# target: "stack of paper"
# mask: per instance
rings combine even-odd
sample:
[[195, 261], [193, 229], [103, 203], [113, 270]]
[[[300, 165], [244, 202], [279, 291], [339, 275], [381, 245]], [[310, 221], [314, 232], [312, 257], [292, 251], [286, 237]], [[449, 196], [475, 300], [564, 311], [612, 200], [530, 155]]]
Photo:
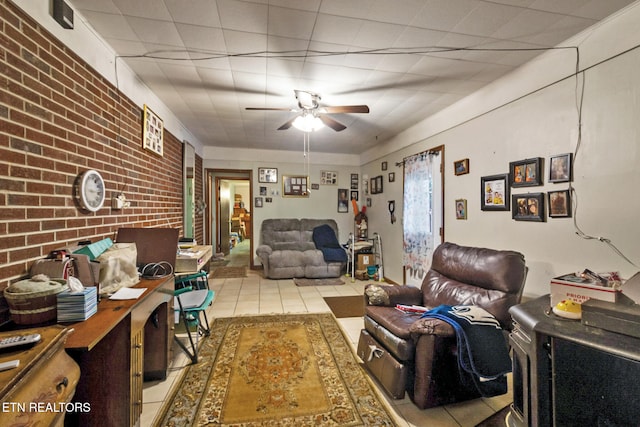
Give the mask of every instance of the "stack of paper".
[[80, 291], [75, 292], [67, 291], [62, 292], [57, 295], [57, 318], [58, 322], [73, 322], [86, 320], [97, 312], [97, 292], [96, 287], [87, 287]]

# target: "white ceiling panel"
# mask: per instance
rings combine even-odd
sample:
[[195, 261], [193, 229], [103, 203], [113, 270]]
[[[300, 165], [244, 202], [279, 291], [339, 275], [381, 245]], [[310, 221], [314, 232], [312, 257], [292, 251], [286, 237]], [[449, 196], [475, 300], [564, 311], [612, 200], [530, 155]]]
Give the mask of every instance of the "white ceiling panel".
[[[389, 138], [468, 95], [633, 2], [629, 0], [285, 0], [69, 0], [76, 13], [93, 27], [127, 63], [203, 144], [213, 146], [302, 150], [302, 134], [296, 128], [278, 132], [278, 127], [301, 112], [294, 94], [294, 89], [318, 93], [320, 106], [369, 105], [370, 114], [332, 114], [333, 118], [348, 127], [339, 133], [327, 128], [312, 134], [312, 150], [341, 153], [359, 153]], [[295, 111], [247, 111], [246, 107], [297, 109]], [[140, 58], [155, 53], [155, 58]]]

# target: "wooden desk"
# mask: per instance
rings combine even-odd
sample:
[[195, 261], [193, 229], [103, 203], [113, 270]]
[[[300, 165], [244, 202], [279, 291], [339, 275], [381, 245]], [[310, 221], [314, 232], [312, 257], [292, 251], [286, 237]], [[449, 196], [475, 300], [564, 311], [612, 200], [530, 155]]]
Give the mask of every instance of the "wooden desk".
[[[0, 425], [5, 426], [31, 425], [62, 426], [67, 408], [67, 403], [71, 401], [80, 375], [80, 369], [64, 350], [64, 342], [72, 331], [61, 326], [52, 326], [32, 329], [25, 329], [0, 333], [0, 337], [37, 333], [41, 334], [41, 340], [32, 346], [18, 348], [13, 351], [5, 351], [0, 354], [0, 362], [18, 359], [21, 363], [18, 367], [0, 373]], [[86, 406], [70, 408], [79, 411], [90, 409]]]
[[142, 380], [165, 379], [169, 365], [170, 347], [173, 337], [173, 307], [174, 279], [172, 275], [161, 279], [141, 281], [135, 288], [148, 288], [139, 299], [119, 301], [104, 299], [98, 304], [98, 312], [86, 321], [72, 324], [75, 333], [67, 340], [66, 349], [79, 365], [82, 375], [76, 391], [74, 402], [91, 404], [91, 412], [68, 414], [67, 425], [96, 426], [133, 426], [138, 422], [142, 409]]
[[195, 273], [207, 268], [207, 265], [212, 257], [213, 247], [210, 245], [199, 245], [188, 249], [180, 249], [182, 254], [178, 254], [176, 258], [175, 271], [177, 273]]

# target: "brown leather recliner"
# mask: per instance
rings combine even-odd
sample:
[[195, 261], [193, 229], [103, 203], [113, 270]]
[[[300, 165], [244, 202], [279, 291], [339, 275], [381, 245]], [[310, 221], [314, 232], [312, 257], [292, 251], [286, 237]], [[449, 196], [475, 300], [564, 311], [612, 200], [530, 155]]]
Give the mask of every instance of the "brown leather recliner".
[[508, 312], [510, 307], [520, 302], [527, 271], [523, 254], [513, 251], [500, 251], [491, 249], [460, 246], [446, 242], [437, 247], [434, 252], [431, 268], [426, 274], [421, 287], [369, 284], [365, 289], [365, 328], [361, 332], [357, 353], [393, 398], [403, 398], [406, 390], [415, 404], [422, 409], [454, 402], [480, 397], [479, 391], [464, 382], [459, 375], [455, 332], [452, 326], [439, 319], [421, 319], [419, 314], [408, 314], [395, 309], [396, 304], [419, 305], [432, 308], [442, 305], [476, 305], [493, 314], [505, 330], [511, 330], [511, 318]]

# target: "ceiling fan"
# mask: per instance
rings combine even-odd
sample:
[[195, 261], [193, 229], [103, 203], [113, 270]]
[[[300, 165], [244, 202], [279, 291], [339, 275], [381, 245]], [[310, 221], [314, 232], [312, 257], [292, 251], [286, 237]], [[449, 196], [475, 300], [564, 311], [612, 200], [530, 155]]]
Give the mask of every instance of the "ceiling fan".
[[296, 98], [298, 102], [298, 109], [261, 107], [247, 107], [246, 110], [283, 111], [289, 111], [299, 113], [277, 129], [280, 130], [285, 130], [293, 126], [306, 132], [316, 130], [325, 125], [338, 132], [346, 129], [346, 126], [328, 116], [328, 114], [351, 113], [369, 113], [369, 107], [366, 105], [332, 106], [320, 106], [321, 96], [313, 92], [298, 90], [294, 90]]

